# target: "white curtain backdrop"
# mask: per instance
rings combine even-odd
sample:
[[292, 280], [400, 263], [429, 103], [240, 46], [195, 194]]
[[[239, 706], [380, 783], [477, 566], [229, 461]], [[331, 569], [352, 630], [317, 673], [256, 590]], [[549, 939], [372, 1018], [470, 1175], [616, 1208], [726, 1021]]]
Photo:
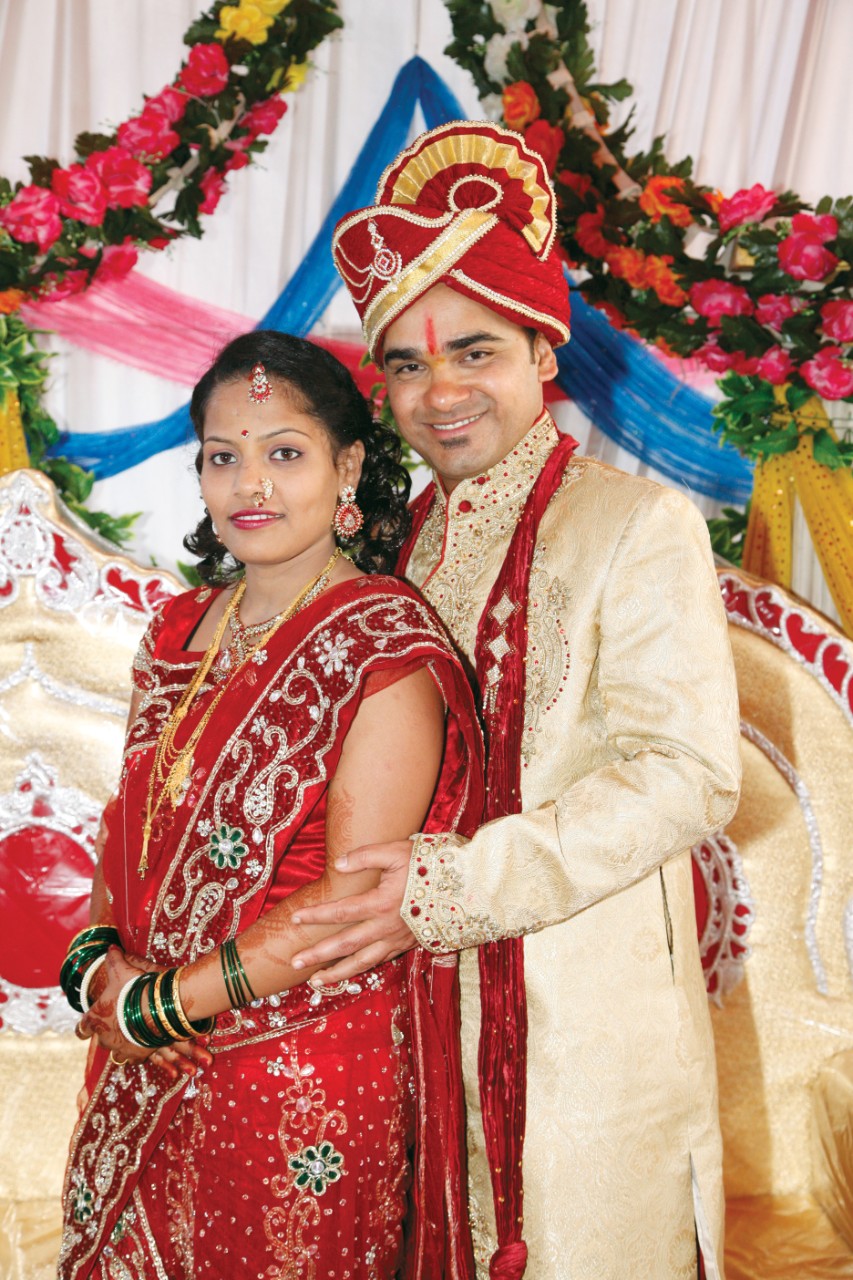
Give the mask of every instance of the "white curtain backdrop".
[[[635, 145], [645, 148], [656, 134], [666, 133], [669, 158], [695, 157], [697, 178], [728, 193], [755, 182], [796, 189], [809, 200], [853, 191], [853, 134], [845, 84], [853, 38], [853, 0], [589, 0], [594, 48], [602, 81], [626, 77], [634, 86]], [[199, 241], [186, 240], [165, 254], [146, 254], [138, 270], [193, 297], [254, 317], [262, 314], [299, 264], [404, 62], [417, 52], [448, 82], [470, 117], [482, 114], [470, 78], [442, 53], [452, 34], [443, 0], [339, 0], [345, 30], [318, 50], [307, 86], [295, 96], [259, 167], [232, 174], [229, 190]], [[184, 51], [180, 36], [204, 5], [201, 0], [0, 0], [0, 172], [13, 180], [26, 177], [25, 154], [46, 154], [68, 163], [78, 131], [118, 125], [174, 76]], [[187, 389], [162, 379], [56, 343], [49, 406], [61, 427], [98, 430], [158, 419], [187, 398]], [[181, 537], [197, 520], [200, 507], [190, 449], [177, 449], [96, 486], [93, 502], [116, 513], [143, 510], [134, 554], [172, 567], [181, 556]], [[641, 470], [635, 459], [609, 442], [568, 406], [558, 416], [587, 450], [630, 471]], [[323, 334], [356, 337], [355, 314], [341, 291], [322, 320]], [[796, 589], [825, 609], [828, 599], [812, 557], [799, 553]], [[707, 515], [713, 504], [697, 499]]]

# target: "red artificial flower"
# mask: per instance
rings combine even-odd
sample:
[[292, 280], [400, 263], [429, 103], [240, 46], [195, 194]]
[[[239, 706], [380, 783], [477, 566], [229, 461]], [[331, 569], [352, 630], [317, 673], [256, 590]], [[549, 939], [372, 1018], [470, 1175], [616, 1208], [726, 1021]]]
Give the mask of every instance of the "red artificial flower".
[[253, 140], [260, 135], [273, 133], [282, 117], [288, 110], [287, 104], [281, 95], [274, 95], [252, 107], [239, 122], [240, 127], [247, 130]]
[[249, 157], [246, 150], [250, 144], [251, 140], [248, 136], [237, 139], [230, 139], [225, 142], [225, 149], [231, 153], [224, 166], [224, 172], [229, 172], [246, 167], [249, 163]]
[[613, 327], [619, 329], [623, 329], [625, 324], [625, 319], [623, 315], [614, 305], [607, 301], [601, 301], [594, 304], [596, 309], [601, 312], [606, 316]]
[[169, 85], [162, 89], [159, 94], [147, 99], [145, 105], [145, 110], [154, 110], [162, 112], [168, 121], [173, 124], [181, 120], [185, 113], [187, 104], [187, 95], [181, 92], [173, 86]]
[[718, 215], [720, 228], [724, 233], [739, 225], [762, 222], [775, 205], [777, 198], [775, 191], [765, 189], [761, 184], [755, 184], [751, 188], [739, 190], [731, 197], [723, 200], [719, 207]]
[[846, 344], [853, 342], [853, 301], [841, 299], [828, 301], [821, 309], [822, 327], [823, 334], [836, 343]]
[[203, 175], [199, 184], [204, 195], [204, 199], [198, 208], [198, 213], [213, 214], [222, 196], [227, 189], [227, 184], [223, 175], [214, 167], [210, 167]]
[[727, 352], [719, 346], [715, 339], [709, 339], [706, 343], [693, 352], [693, 356], [704, 364], [709, 370], [719, 373], [730, 371], [746, 376], [756, 374], [758, 361], [755, 357], [747, 357], [743, 351]]
[[20, 189], [11, 202], [0, 210], [0, 223], [12, 238], [22, 243], [35, 243], [41, 253], [45, 253], [59, 237], [62, 231], [62, 223], [59, 214], [60, 203], [58, 197], [47, 188], [31, 185]]
[[220, 44], [216, 43], [197, 44], [191, 48], [186, 65], [179, 74], [177, 82], [187, 93], [199, 97], [211, 97], [221, 92], [227, 85], [230, 72], [229, 64]]
[[784, 347], [777, 345], [768, 349], [757, 361], [755, 371], [758, 376], [774, 385], [780, 385], [788, 382], [795, 367], [790, 354]]
[[804, 304], [798, 299], [791, 295], [785, 294], [765, 294], [758, 298], [755, 309], [755, 319], [761, 324], [767, 327], [779, 331], [784, 322], [799, 311]]
[[642, 252], [632, 247], [611, 247], [606, 256], [606, 260], [612, 274], [618, 278], [623, 278], [633, 289], [643, 289], [647, 287], [646, 274], [646, 258]]
[[56, 302], [83, 291], [87, 286], [89, 282], [86, 270], [72, 270], [67, 272], [61, 277], [53, 273], [48, 274], [40, 283], [38, 291], [39, 300], [45, 302]]
[[502, 92], [503, 116], [507, 127], [521, 132], [541, 116], [541, 107], [536, 92], [527, 81], [519, 81], [506, 86]]
[[179, 145], [180, 141], [179, 135], [172, 129], [168, 118], [162, 111], [146, 106], [141, 115], [131, 119], [119, 126], [117, 133], [118, 143], [138, 159], [145, 161], [156, 161], [167, 155]]
[[688, 295], [680, 285], [670, 266], [673, 260], [672, 255], [647, 255], [644, 274], [645, 286], [653, 289], [659, 300], [666, 305], [682, 308], [688, 300]]
[[121, 146], [113, 146], [104, 151], [92, 153], [85, 162], [85, 167], [96, 175], [106, 189], [109, 208], [132, 208], [145, 203], [151, 190], [153, 179], [150, 171]]
[[101, 282], [108, 282], [122, 279], [136, 266], [138, 259], [138, 252], [132, 240], [128, 236], [121, 245], [109, 245], [104, 248], [103, 255], [95, 273], [95, 279]]
[[833, 216], [828, 214], [822, 215], [807, 213], [799, 213], [792, 219], [792, 232], [797, 233], [802, 233], [816, 236], [824, 243], [836, 238], [838, 231], [838, 220]]
[[602, 231], [605, 215], [603, 207], [598, 210], [581, 214], [577, 220], [575, 231], [575, 238], [582, 251], [591, 257], [604, 258], [615, 248], [614, 244], [603, 235]]
[[567, 169], [563, 169], [556, 176], [556, 181], [561, 184], [571, 189], [579, 198], [583, 199], [592, 188], [593, 184], [590, 176], [586, 174], [576, 173]]
[[81, 222], [90, 226], [98, 226], [102, 225], [107, 206], [107, 194], [102, 184], [96, 175], [82, 165], [76, 164], [64, 169], [55, 169], [51, 178], [51, 186], [54, 193], [59, 199], [61, 212], [64, 216]]
[[656, 175], [649, 179], [639, 201], [640, 207], [654, 222], [659, 222], [664, 215], [676, 226], [687, 227], [693, 223], [693, 214], [687, 206], [670, 198], [670, 193], [683, 191], [685, 184], [683, 179], [673, 175]]
[[723, 316], [751, 315], [754, 307], [747, 291], [743, 286], [733, 284], [725, 280], [708, 280], [695, 283], [689, 290], [689, 302], [698, 315], [704, 316], [712, 327], [718, 327]]
[[812, 360], [805, 362], [801, 367], [800, 372], [806, 383], [823, 398], [829, 400], [843, 399], [853, 396], [853, 363], [844, 359], [843, 351], [837, 346], [827, 346], [821, 348]]
[[549, 173], [554, 171], [565, 142], [565, 136], [563, 130], [560, 126], [552, 125], [541, 119], [537, 119], [524, 130], [524, 140], [528, 147], [541, 156]]

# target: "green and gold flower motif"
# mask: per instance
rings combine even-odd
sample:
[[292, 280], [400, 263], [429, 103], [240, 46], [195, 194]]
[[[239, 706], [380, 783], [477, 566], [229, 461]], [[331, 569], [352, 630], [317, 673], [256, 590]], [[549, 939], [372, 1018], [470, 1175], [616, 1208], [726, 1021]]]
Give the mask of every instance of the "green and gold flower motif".
[[245, 834], [242, 829], [231, 827], [226, 824], [222, 824], [211, 834], [208, 851], [208, 855], [213, 863], [220, 869], [230, 868], [235, 869], [239, 868], [241, 861], [250, 852], [245, 840]]
[[325, 1194], [328, 1185], [339, 1180], [342, 1175], [344, 1160], [343, 1155], [336, 1151], [332, 1143], [325, 1141], [319, 1147], [308, 1146], [298, 1155], [290, 1158], [288, 1167], [296, 1173], [295, 1184], [300, 1189], [308, 1189], [318, 1196]]
[[84, 1184], [81, 1184], [77, 1191], [74, 1203], [73, 1215], [75, 1222], [81, 1224], [86, 1222], [93, 1216], [94, 1210], [94, 1192]]

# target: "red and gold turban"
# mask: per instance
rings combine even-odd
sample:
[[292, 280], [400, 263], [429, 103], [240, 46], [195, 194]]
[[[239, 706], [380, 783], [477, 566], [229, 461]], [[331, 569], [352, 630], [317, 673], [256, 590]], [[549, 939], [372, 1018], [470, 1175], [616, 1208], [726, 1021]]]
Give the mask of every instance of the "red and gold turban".
[[374, 205], [343, 217], [333, 237], [333, 259], [359, 311], [371, 356], [380, 359], [385, 329], [430, 287], [439, 282], [489, 307], [520, 326], [540, 330], [554, 347], [569, 339], [569, 292], [557, 254], [552, 251], [556, 229], [555, 198], [543, 159], [527, 147], [519, 134], [490, 123], [457, 121], [422, 134], [381, 176]]

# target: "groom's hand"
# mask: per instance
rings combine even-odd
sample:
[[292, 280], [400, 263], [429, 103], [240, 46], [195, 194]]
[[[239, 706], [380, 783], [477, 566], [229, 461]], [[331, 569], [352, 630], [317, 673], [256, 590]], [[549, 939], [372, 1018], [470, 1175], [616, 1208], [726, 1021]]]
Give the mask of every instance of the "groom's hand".
[[352, 978], [397, 956], [417, 945], [415, 937], [400, 916], [408, 875], [412, 844], [407, 840], [383, 845], [363, 846], [335, 860], [335, 871], [343, 875], [378, 869], [381, 873], [378, 885], [369, 891], [315, 906], [301, 908], [292, 918], [295, 924], [348, 926], [293, 956], [294, 968], [325, 966], [314, 976], [325, 986]]

